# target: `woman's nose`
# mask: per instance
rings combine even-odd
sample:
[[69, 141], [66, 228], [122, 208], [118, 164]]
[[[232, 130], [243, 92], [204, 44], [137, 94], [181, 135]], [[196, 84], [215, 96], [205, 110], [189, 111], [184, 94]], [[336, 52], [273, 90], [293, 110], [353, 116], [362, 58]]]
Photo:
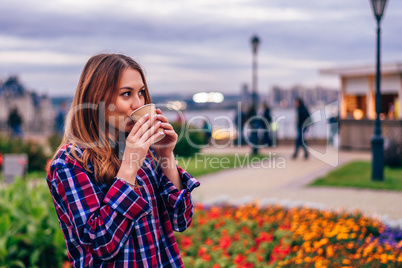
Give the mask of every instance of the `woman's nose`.
[[143, 104], [140, 98], [135, 96], [132, 98], [131, 107], [133, 111], [134, 111], [134, 110], [139, 108], [139, 107], [143, 106]]

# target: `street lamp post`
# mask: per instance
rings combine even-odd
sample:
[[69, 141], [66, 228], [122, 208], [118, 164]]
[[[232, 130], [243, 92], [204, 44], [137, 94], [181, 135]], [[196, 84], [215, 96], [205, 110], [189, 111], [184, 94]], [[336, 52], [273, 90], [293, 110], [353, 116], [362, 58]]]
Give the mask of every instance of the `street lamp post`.
[[[251, 37], [252, 53], [252, 110], [254, 115], [257, 115], [258, 102], [257, 97], [257, 53], [260, 40], [258, 36], [255, 35]], [[258, 154], [258, 131], [256, 125], [255, 120], [252, 120], [252, 129], [251, 134], [252, 152], [253, 156]]]
[[375, 100], [376, 116], [374, 130], [374, 134], [371, 141], [372, 149], [372, 181], [384, 181], [384, 140], [381, 134], [381, 122], [380, 120], [381, 104], [380, 77], [381, 79], [380, 66], [380, 24], [383, 14], [387, 0], [371, 0], [373, 11], [377, 21], [377, 46], [376, 69], [376, 102]]

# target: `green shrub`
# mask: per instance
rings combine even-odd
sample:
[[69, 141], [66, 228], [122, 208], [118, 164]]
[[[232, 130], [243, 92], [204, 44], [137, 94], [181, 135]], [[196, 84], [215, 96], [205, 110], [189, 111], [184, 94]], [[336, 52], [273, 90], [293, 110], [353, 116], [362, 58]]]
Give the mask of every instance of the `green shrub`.
[[62, 232], [59, 225], [53, 202], [45, 181], [41, 181], [34, 186], [29, 186], [27, 180], [17, 179], [15, 183], [10, 185], [6, 188], [0, 189], [0, 267], [62, 267], [63, 263], [67, 260], [67, 252]]
[[54, 153], [60, 145], [62, 140], [62, 138], [56, 133], [55, 133], [48, 138], [48, 143], [50, 147], [52, 153]]
[[30, 141], [26, 142], [20, 139], [15, 139], [8, 137], [0, 136], [0, 153], [4, 155], [5, 154], [18, 154], [23, 153], [27, 154], [28, 158], [28, 171], [40, 171], [44, 170], [48, 156], [45, 154], [44, 149], [41, 145]]
[[174, 155], [182, 157], [188, 157], [193, 156], [200, 151], [200, 147], [205, 144], [204, 133], [194, 128], [186, 126], [186, 124], [174, 123], [173, 125], [175, 132], [180, 136], [174, 149]]

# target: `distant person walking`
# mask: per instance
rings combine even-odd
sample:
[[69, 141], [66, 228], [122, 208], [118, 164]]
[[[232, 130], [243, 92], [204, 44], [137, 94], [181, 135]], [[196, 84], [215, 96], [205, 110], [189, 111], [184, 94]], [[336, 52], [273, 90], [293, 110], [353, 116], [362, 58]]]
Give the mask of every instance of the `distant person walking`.
[[298, 152], [300, 147], [302, 146], [304, 150], [304, 159], [308, 159], [309, 155], [308, 153], [306, 141], [303, 142], [303, 135], [306, 131], [308, 127], [304, 125], [306, 121], [310, 118], [310, 114], [302, 99], [300, 98], [296, 98], [295, 103], [295, 104], [297, 111], [297, 123], [296, 127], [297, 131], [297, 135], [295, 141], [295, 151], [292, 157], [293, 159], [297, 158]]
[[257, 117], [257, 111], [255, 107], [251, 106], [248, 111], [247, 116], [247, 122], [249, 123], [250, 133], [248, 141], [253, 148], [253, 152], [255, 151], [256, 145], [257, 147], [259, 143], [258, 134], [258, 130], [260, 127], [260, 118]]
[[245, 124], [247, 120], [246, 107], [244, 104], [241, 104], [238, 110], [236, 110], [235, 122], [237, 134], [237, 137], [235, 143], [236, 145], [240, 145], [241, 146], [245, 144], [244, 131]]
[[15, 137], [20, 138], [22, 135], [22, 131], [21, 126], [23, 121], [22, 118], [19, 113], [17, 107], [13, 108], [9, 114], [7, 123], [10, 128], [12, 132], [12, 137]]
[[204, 139], [204, 144], [207, 145], [209, 144], [212, 137], [212, 128], [211, 123], [207, 120], [206, 119], [203, 125]]
[[264, 102], [263, 107], [263, 123], [262, 127], [264, 128], [263, 143], [263, 144], [268, 146], [272, 146], [271, 131], [270, 126], [272, 122], [272, 120], [270, 108], [267, 102]]

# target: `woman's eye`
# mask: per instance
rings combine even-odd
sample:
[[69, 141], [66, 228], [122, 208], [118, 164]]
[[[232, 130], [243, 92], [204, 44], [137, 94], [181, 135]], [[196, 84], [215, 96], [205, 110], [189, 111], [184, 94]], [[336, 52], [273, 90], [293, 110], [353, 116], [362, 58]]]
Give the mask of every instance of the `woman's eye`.
[[139, 93], [140, 96], [144, 96], [145, 94], [145, 90], [143, 89], [144, 90], [140, 90]]
[[121, 95], [125, 97], [131, 96], [130, 95], [130, 93], [132, 92], [128, 91], [126, 92], [125, 92]]

